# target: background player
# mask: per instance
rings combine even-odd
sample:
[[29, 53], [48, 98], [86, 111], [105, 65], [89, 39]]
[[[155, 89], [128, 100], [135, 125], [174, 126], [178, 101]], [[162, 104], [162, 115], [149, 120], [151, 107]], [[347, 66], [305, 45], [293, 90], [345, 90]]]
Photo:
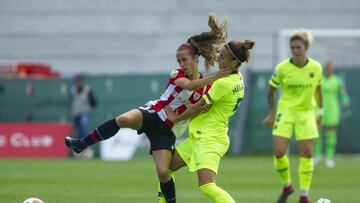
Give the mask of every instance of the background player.
[[[308, 197], [308, 195], [312, 179], [313, 169], [313, 163], [312, 156], [314, 139], [318, 138], [318, 130], [312, 102], [314, 94], [319, 108], [319, 112], [322, 112], [322, 97], [321, 92], [322, 70], [321, 64], [307, 56], [307, 51], [312, 42], [312, 36], [310, 32], [305, 30], [299, 29], [290, 38], [290, 45], [292, 57], [283, 61], [276, 66], [274, 73], [269, 82], [268, 98], [269, 112], [262, 124], [272, 128], [274, 161], [275, 167], [279, 174], [283, 186], [283, 190], [277, 202], [280, 203], [285, 203], [288, 197], [294, 190], [291, 184], [290, 167], [287, 151], [289, 141], [294, 133], [299, 144], [300, 161], [299, 166], [300, 198], [299, 203], [307, 203], [311, 202]], [[276, 89], [281, 86], [281, 94], [277, 105], [276, 114], [275, 113], [274, 97]]]
[[[346, 91], [345, 85], [342, 79], [338, 75], [334, 74], [334, 70], [332, 61], [328, 60], [325, 64], [325, 77], [323, 78], [322, 89], [324, 104], [323, 103], [324, 115], [321, 124], [323, 127], [326, 143], [326, 165], [331, 168], [335, 166], [334, 156], [336, 149], [336, 142], [337, 138], [336, 134], [337, 126], [339, 125], [341, 112], [339, 101], [339, 95], [341, 99], [341, 106], [344, 108], [348, 108], [350, 103], [348, 95]], [[316, 141], [314, 163], [318, 164], [321, 158], [322, 146], [322, 140], [320, 136]]]

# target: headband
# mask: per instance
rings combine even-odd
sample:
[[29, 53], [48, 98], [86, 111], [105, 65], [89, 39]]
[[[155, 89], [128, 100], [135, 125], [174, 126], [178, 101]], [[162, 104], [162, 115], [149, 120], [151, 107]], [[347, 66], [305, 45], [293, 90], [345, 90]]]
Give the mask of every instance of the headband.
[[190, 51], [195, 55], [199, 55], [199, 51], [194, 47], [190, 45], [183, 43], [185, 44], [180, 45], [179, 48], [180, 49], [186, 49]]
[[226, 46], [233, 57], [241, 64], [242, 63], [237, 57], [231, 49], [229, 45], [228, 44], [227, 42], [226, 45]]

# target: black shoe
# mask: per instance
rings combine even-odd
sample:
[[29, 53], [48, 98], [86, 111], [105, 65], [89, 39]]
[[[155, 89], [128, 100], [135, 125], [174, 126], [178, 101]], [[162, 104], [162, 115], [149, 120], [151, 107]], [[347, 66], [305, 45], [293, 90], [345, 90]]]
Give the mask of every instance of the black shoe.
[[279, 198], [278, 197], [277, 203], [286, 203], [288, 196], [290, 196], [294, 191], [293, 187], [290, 184], [290, 186], [283, 189], [282, 193]]
[[71, 149], [77, 153], [79, 153], [83, 151], [84, 149], [81, 144], [79, 139], [75, 139], [70, 137], [65, 137], [65, 143], [67, 147]]

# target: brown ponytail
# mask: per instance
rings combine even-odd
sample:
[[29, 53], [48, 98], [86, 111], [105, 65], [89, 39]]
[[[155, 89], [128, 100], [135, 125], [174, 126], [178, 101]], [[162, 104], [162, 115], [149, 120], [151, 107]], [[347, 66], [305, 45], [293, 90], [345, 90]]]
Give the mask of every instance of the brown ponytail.
[[187, 43], [194, 47], [197, 51], [197, 53], [205, 58], [205, 67], [207, 71], [211, 66], [214, 66], [214, 62], [216, 61], [216, 55], [221, 47], [221, 45], [225, 43], [227, 38], [227, 19], [225, 18], [221, 24], [218, 24], [216, 20], [216, 16], [213, 14], [209, 14], [209, 17], [208, 24], [212, 31], [208, 32], [204, 32], [200, 34], [192, 36], [187, 40]]
[[252, 49], [255, 44], [255, 41], [251, 40], [245, 40], [244, 42], [236, 40], [232, 40], [227, 44], [227, 48], [228, 46], [230, 52], [233, 56], [239, 63], [240, 64], [244, 62], [248, 63], [251, 55], [250, 50], [251, 49]]

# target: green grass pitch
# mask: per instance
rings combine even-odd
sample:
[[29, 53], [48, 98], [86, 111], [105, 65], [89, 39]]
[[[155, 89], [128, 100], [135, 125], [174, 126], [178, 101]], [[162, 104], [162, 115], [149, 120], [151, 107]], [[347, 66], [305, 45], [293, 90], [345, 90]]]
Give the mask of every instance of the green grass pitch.
[[[74, 159], [64, 160], [16, 160], [0, 159], [0, 203], [20, 203], [28, 197], [39, 197], [47, 203], [130, 203], [157, 202], [156, 192], [157, 186], [154, 165], [151, 158], [138, 158], [127, 162], [92, 160], [78, 160]], [[241, 157], [226, 157], [222, 161], [217, 181], [218, 185], [230, 193], [238, 203], [268, 203], [275, 202], [280, 192], [280, 185], [278, 177], [274, 169], [271, 156], [245, 156]], [[316, 167], [310, 196], [314, 201], [322, 196], [329, 199], [336, 203], [353, 203], [360, 202], [360, 158], [355, 156], [339, 156], [334, 169], [329, 169], [322, 165]], [[209, 199], [200, 193], [197, 186], [197, 179], [196, 175], [188, 172], [186, 167], [176, 173], [176, 182], [178, 203], [211, 203]], [[297, 172], [298, 160], [294, 155], [291, 159], [292, 173], [292, 178], [297, 190]], [[297, 203], [298, 189], [295, 194], [291, 196], [288, 203]]]

